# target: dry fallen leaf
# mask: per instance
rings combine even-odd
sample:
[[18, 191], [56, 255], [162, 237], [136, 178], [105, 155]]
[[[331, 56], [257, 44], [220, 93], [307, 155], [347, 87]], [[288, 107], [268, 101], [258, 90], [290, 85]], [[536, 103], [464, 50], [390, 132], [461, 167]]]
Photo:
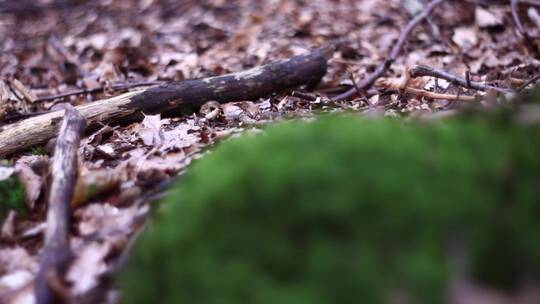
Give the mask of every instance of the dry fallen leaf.
[[148, 207], [133, 206], [126, 208], [118, 208], [106, 203], [107, 204], [93, 204], [80, 208], [75, 212], [75, 216], [79, 221], [77, 226], [79, 233], [83, 236], [97, 234], [102, 237], [106, 237], [107, 235], [121, 233], [127, 235], [132, 232], [132, 226], [138, 217], [142, 216], [148, 212]]
[[42, 187], [44, 182], [42, 177], [34, 172], [30, 166], [22, 162], [17, 162], [16, 166], [18, 173], [18, 178], [21, 183], [24, 187], [25, 195], [25, 200], [28, 208], [31, 210], [33, 209], [35, 204], [41, 193]]
[[478, 40], [477, 34], [474, 28], [470, 27], [459, 27], [454, 30], [454, 34], [452, 37], [452, 41], [461, 48], [463, 52], [465, 52], [477, 45], [478, 41]]
[[77, 180], [72, 201], [72, 207], [75, 208], [81, 204], [98, 196], [111, 191], [117, 188], [124, 178], [124, 167], [120, 166], [114, 169], [86, 170], [82, 170]]
[[36, 101], [37, 97], [27, 88], [17, 79], [15, 77], [11, 82], [13, 88], [23, 96], [28, 102], [33, 103]]
[[11, 239], [14, 237], [15, 223], [15, 218], [16, 212], [12, 210], [10, 210], [1, 227], [0, 234], [0, 238], [7, 239]]
[[104, 260], [111, 249], [110, 245], [106, 242], [99, 243], [97, 242], [93, 242], [80, 251], [77, 258], [68, 271], [66, 275], [66, 279], [71, 285], [71, 290], [73, 294], [77, 296], [85, 293], [98, 285], [99, 276], [106, 272], [107, 266]]
[[0, 181], [5, 180], [12, 176], [15, 171], [15, 169], [14, 167], [0, 166]]
[[481, 28], [487, 28], [491, 27], [502, 26], [503, 24], [503, 16], [500, 14], [495, 13], [490, 10], [477, 6], [475, 10], [475, 16], [476, 24]]
[[155, 115], [145, 115], [144, 119], [137, 130], [139, 136], [145, 145], [150, 146], [161, 146], [163, 143], [163, 132], [161, 128], [162, 122], [160, 114]]

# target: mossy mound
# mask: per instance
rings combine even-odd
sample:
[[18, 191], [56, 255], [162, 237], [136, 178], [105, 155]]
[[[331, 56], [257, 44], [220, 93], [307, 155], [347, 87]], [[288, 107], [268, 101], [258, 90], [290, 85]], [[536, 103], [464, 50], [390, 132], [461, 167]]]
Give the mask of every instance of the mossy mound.
[[120, 280], [127, 303], [346, 303], [350, 302], [383, 303], [394, 297], [407, 297], [415, 303], [443, 303], [448, 280], [454, 275], [466, 275], [495, 286], [509, 288], [525, 274], [539, 275], [540, 266], [540, 132], [534, 129], [489, 119], [473, 119], [428, 123], [405, 123], [397, 121], [331, 117], [313, 123], [289, 122], [272, 128], [260, 136], [245, 136], [222, 144], [193, 166], [161, 207], [155, 220], [139, 241], [129, 265]]

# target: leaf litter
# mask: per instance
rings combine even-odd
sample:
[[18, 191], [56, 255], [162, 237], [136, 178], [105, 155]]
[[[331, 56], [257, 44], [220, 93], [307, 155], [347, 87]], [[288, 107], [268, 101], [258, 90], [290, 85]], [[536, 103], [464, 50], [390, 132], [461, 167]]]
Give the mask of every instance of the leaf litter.
[[[238, 133], [255, 130], [274, 121], [298, 117], [308, 118], [321, 111], [355, 111], [373, 115], [399, 116], [412, 114], [440, 112], [461, 107], [468, 102], [434, 98], [418, 92], [475, 96], [485, 94], [432, 76], [409, 80], [405, 75], [410, 67], [419, 64], [441, 68], [455, 75], [505, 88], [519, 87], [538, 74], [540, 40], [525, 41], [514, 25], [509, 4], [504, 1], [449, 1], [412, 32], [404, 50], [388, 72], [374, 85], [375, 93], [333, 102], [327, 98], [345, 91], [384, 61], [404, 25], [425, 6], [422, 1], [317, 0], [309, 1], [266, 0], [260, 1], [231, 1], [215, 0], [193, 1], [143, 0], [95, 1], [0, 1], [0, 32], [4, 40], [0, 45], [0, 126], [51, 110], [65, 102], [80, 105], [135, 89], [135, 85], [153, 82], [198, 78], [240, 71], [275, 60], [305, 53], [328, 42], [336, 42], [337, 50], [329, 62], [327, 74], [315, 89], [299, 88], [315, 98], [302, 98], [288, 92], [279, 92], [264, 99], [240, 101], [223, 104], [209, 102], [193, 113], [152, 115], [142, 112], [140, 122], [124, 125], [101, 125], [90, 132], [82, 141], [79, 160], [79, 177], [74, 203], [71, 244], [75, 257], [64, 278], [71, 294], [79, 303], [116, 302], [118, 297], [106, 278], [121, 258], [135, 231], [143, 225], [152, 201], [196, 159], [202, 157], [212, 145]], [[50, 149], [54, 144], [50, 143], [44, 147], [12, 156], [0, 170], [2, 176], [16, 172], [25, 189], [28, 214], [7, 216], [0, 238], [0, 300], [12, 303], [33, 303], [32, 281], [36, 274], [43, 243], [44, 217]], [[529, 6], [521, 10], [522, 22], [532, 38], [540, 32], [538, 7]], [[59, 98], [43, 98], [78, 91], [82, 93]], [[469, 287], [464, 295], [478, 297]]]

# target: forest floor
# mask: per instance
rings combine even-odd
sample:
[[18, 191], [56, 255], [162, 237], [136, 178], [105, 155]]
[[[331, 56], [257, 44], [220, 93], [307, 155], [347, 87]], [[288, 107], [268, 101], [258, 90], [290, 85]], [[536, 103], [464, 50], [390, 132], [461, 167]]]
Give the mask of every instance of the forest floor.
[[[196, 112], [173, 117], [143, 114], [138, 122], [127, 124], [104, 124], [84, 135], [79, 150], [79, 177], [73, 204], [70, 243], [74, 256], [57, 290], [67, 302], [90, 303], [117, 303], [120, 294], [111, 286], [111, 274], [122, 264], [134, 234], [144, 223], [153, 203], [161, 198], [167, 186], [214, 143], [238, 133], [256, 132], [273, 121], [314, 115], [323, 112], [355, 111], [374, 116], [415, 116], [432, 115], [470, 105], [488, 106], [493, 103], [510, 102], [515, 93], [538, 80], [540, 61], [540, 1], [529, 0], [512, 8], [509, 1], [444, 1], [408, 34], [395, 61], [388, 61], [402, 31], [411, 19], [424, 9], [425, 1], [319, 0], [187, 1], [157, 0], [41, 1], [0, 1], [0, 127], [7, 129], [12, 123], [62, 107], [63, 103], [80, 105], [165, 81], [191, 79], [236, 72], [310, 51], [328, 43], [336, 44], [336, 50], [329, 60], [327, 73], [315, 89], [298, 88], [305, 95], [282, 92], [257, 100], [243, 100], [222, 104], [209, 102]], [[45, 227], [48, 166], [54, 141], [10, 155], [6, 164], [13, 167], [26, 187], [28, 211], [24, 214], [11, 213], [3, 223], [0, 236], [0, 302], [30, 303], [34, 300], [33, 282], [39, 269]], [[391, 65], [370, 89], [340, 100], [330, 99], [350, 89], [386, 61]], [[408, 77], [418, 64], [433, 67], [455, 76], [451, 81], [442, 77]]]

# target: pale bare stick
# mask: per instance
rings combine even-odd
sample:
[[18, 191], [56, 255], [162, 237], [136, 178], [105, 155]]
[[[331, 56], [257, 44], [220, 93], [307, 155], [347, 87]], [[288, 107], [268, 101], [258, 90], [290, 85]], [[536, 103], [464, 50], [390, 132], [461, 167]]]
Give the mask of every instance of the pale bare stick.
[[417, 65], [409, 70], [410, 76], [414, 78], [419, 77], [426, 76], [438, 78], [443, 79], [466, 88], [469, 88], [482, 91], [494, 90], [503, 94], [512, 93], [511, 90], [490, 85], [479, 82], [473, 81], [468, 80], [464, 78], [450, 73], [438, 68], [432, 67], [425, 65]]
[[82, 133], [85, 127], [85, 118], [72, 106], [67, 104], [56, 143], [51, 168], [52, 179], [49, 194], [47, 216], [46, 220], [47, 226], [45, 233], [44, 247], [41, 259], [40, 268], [35, 282], [36, 304], [43, 304], [56, 303], [61, 296], [55, 293], [57, 284], [52, 283], [50, 278], [62, 278], [71, 257], [71, 252], [69, 243], [70, 205], [78, 173], [78, 150]]

